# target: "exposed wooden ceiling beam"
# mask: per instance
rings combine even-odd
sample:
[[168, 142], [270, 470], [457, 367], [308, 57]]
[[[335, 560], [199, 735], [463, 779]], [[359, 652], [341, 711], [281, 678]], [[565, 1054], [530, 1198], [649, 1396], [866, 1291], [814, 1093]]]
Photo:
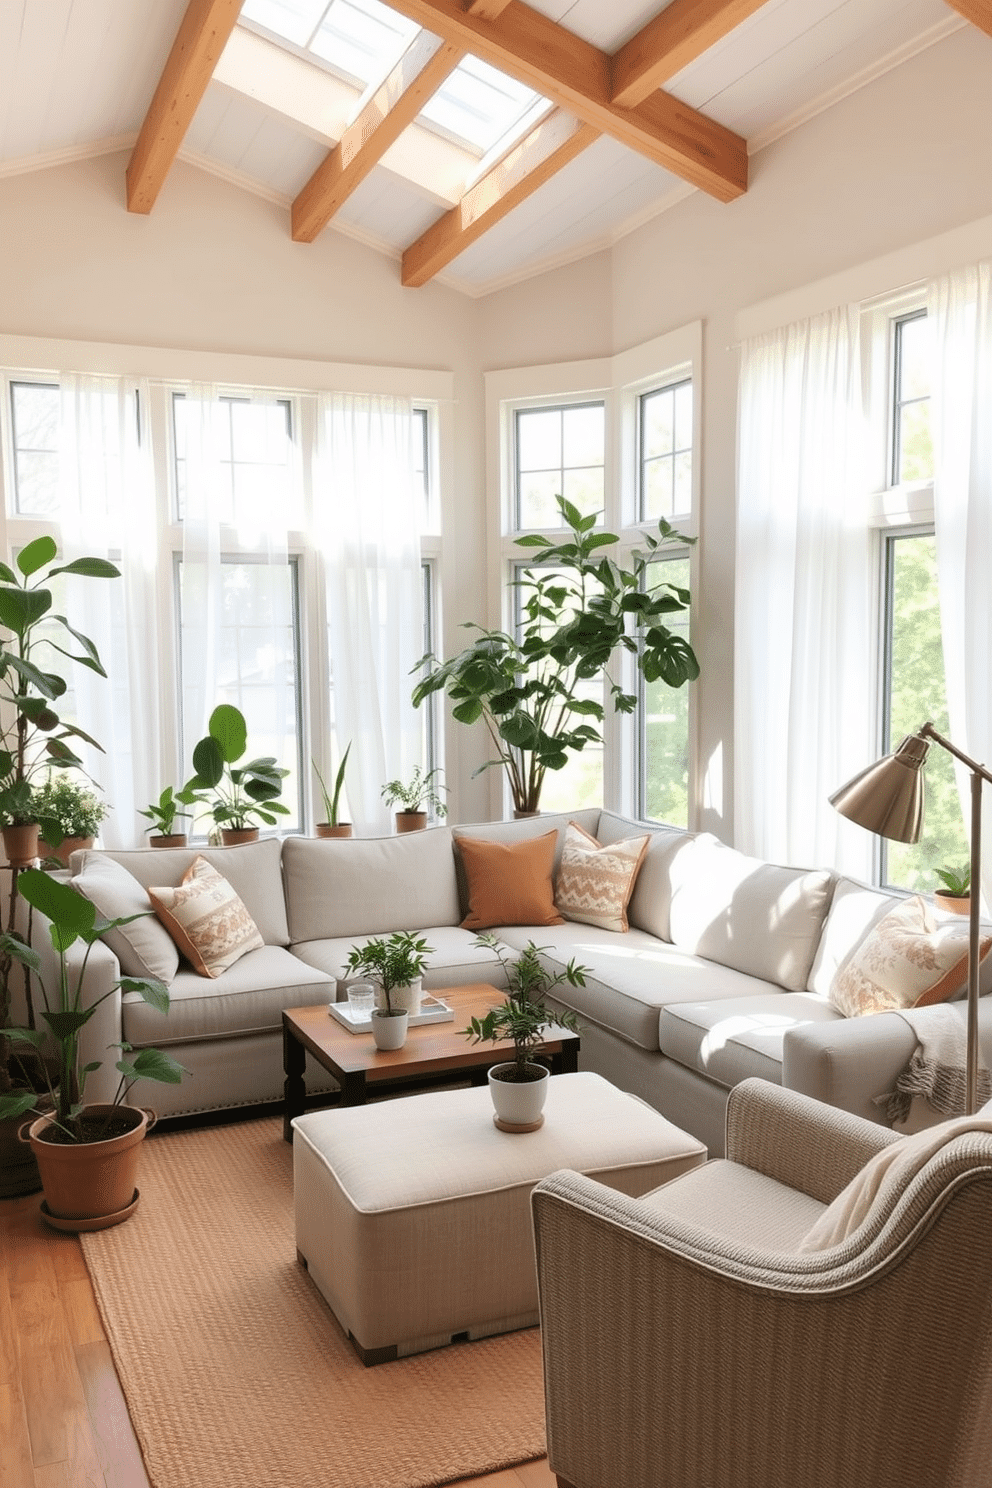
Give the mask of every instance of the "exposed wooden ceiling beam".
[[211, 78], [213, 71], [239, 16], [243, 0], [190, 0], [189, 4], [134, 147], [126, 173], [128, 211], [149, 214]]
[[390, 0], [391, 7], [527, 84], [596, 129], [607, 134], [722, 201], [731, 200], [746, 192], [748, 169], [746, 142], [739, 136], [659, 90], [632, 108], [612, 101], [612, 58], [520, 1], [511, 0], [494, 23], [462, 10], [460, 0]]
[[764, 5], [767, 0], [671, 0], [670, 4], [647, 24], [612, 57], [613, 102], [627, 106], [638, 104]]
[[414, 38], [410, 47], [294, 200], [292, 207], [292, 236], [295, 241], [312, 242], [336, 212], [413, 120], [465, 53], [462, 49], [423, 31]]
[[600, 132], [558, 109], [544, 119], [463, 196], [462, 201], [431, 226], [418, 240], [405, 250], [402, 260], [402, 284], [419, 288], [598, 138]]
[[951, 7], [972, 23], [992, 36], [992, 0], [947, 0]]

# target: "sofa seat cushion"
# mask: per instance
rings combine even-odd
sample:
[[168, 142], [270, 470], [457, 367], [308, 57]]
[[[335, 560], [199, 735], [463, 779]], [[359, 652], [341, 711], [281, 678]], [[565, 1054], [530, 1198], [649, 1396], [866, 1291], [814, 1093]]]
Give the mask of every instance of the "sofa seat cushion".
[[645, 1195], [641, 1202], [652, 1211], [734, 1241], [735, 1246], [767, 1252], [796, 1252], [806, 1233], [825, 1211], [825, 1204], [760, 1172], [726, 1159], [716, 1159]]
[[[433, 949], [422, 982], [424, 990], [443, 993], [443, 989], [475, 982], [485, 982], [501, 988], [505, 986], [505, 977], [496, 954], [491, 949], [475, 946], [476, 934], [453, 926], [426, 927], [419, 932]], [[293, 946], [293, 953], [309, 965], [337, 979], [341, 984], [341, 995], [345, 982], [357, 979], [346, 977], [345, 964], [352, 947], [367, 943], [369, 936], [348, 936], [303, 942]]]
[[[124, 867], [147, 889], [161, 885], [178, 886], [195, 860], [200, 857], [222, 874], [241, 899], [267, 945], [286, 946], [290, 940], [282, 881], [281, 856], [283, 844], [276, 838], [265, 839], [235, 847], [170, 849], [106, 850], [106, 855]], [[103, 851], [87, 850], [73, 854], [70, 861], [74, 875], [80, 873], [92, 856], [103, 856]]]
[[833, 891], [834, 877], [825, 870], [803, 870], [769, 864], [727, 847], [710, 834], [701, 834], [672, 860], [671, 871], [673, 888], [670, 915], [672, 941], [685, 949], [798, 993], [805, 989]]
[[160, 1014], [135, 993], [123, 994], [122, 1021], [124, 1039], [136, 1046], [179, 1044], [190, 1041], [280, 1030], [282, 1010], [286, 1008], [326, 1003], [336, 998], [336, 982], [324, 973], [308, 965], [281, 947], [266, 946], [248, 953], [217, 977], [209, 980], [186, 968], [177, 974], [170, 988], [171, 1005], [167, 1014]]
[[588, 969], [585, 987], [565, 984], [554, 989], [553, 999], [575, 1010], [578, 1015], [651, 1052], [659, 1049], [659, 1012], [670, 1003], [711, 999], [719, 1002], [769, 990], [768, 985], [716, 963], [707, 962], [639, 930], [620, 934], [570, 922], [560, 927], [501, 927], [499, 937], [518, 951], [532, 938], [556, 966], [573, 958]]
[[432, 925], [455, 925], [460, 917], [450, 828], [435, 827], [425, 831], [381, 838], [333, 840], [287, 837], [282, 847], [290, 937], [293, 944], [348, 936], [376, 936], [401, 930], [420, 931]]
[[810, 993], [784, 993], [780, 991], [757, 991], [748, 996], [721, 1001], [684, 1002], [663, 1008], [659, 1017], [659, 1047], [666, 1056], [728, 1088], [753, 1075], [777, 1083], [781, 1083], [783, 1046], [786, 1031], [803, 1023], [836, 1021], [840, 1016], [826, 998]]

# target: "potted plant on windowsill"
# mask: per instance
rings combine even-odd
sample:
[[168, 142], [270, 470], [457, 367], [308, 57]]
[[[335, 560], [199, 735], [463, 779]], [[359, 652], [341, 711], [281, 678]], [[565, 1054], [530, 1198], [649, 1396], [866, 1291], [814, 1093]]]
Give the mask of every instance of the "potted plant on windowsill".
[[39, 852], [67, 867], [72, 851], [93, 846], [102, 824], [111, 808], [91, 787], [65, 774], [51, 775], [36, 794], [35, 803], [39, 818], [43, 825], [43, 839], [39, 843]]
[[967, 916], [970, 912], [970, 865], [962, 869], [949, 868], [935, 869], [935, 876], [940, 880], [942, 888], [934, 892], [934, 901], [936, 906], [946, 911]]
[[513, 1040], [514, 1060], [492, 1066], [488, 1075], [497, 1126], [510, 1131], [532, 1131], [542, 1123], [549, 1073], [547, 1066], [535, 1062], [533, 1056], [542, 1049], [548, 1027], [554, 1023], [570, 1032], [579, 1033], [577, 1017], [568, 1008], [551, 1014], [544, 999], [558, 985], [584, 986], [587, 967], [577, 964], [573, 957], [561, 972], [549, 973], [541, 959], [542, 949], [531, 940], [513, 961], [493, 934], [478, 935], [476, 945], [493, 950], [501, 964], [507, 984], [506, 1002], [491, 1009], [482, 1019], [473, 1016], [464, 1033], [472, 1042]]
[[446, 787], [433, 785], [433, 778], [440, 773], [436, 767], [424, 773], [417, 765], [408, 784], [396, 779], [384, 785], [381, 792], [382, 798], [387, 806], [397, 806], [395, 817], [397, 834], [426, 829], [428, 807], [439, 818], [445, 818], [447, 809], [438, 792]]
[[260, 757], [236, 766], [247, 750], [247, 726], [242, 712], [232, 705], [222, 704], [213, 709], [208, 726], [209, 732], [194, 748], [192, 759], [196, 773], [190, 783], [194, 789], [205, 792], [211, 815], [226, 846], [257, 839], [260, 823], [276, 825], [278, 817], [288, 815], [288, 808], [278, 800], [288, 770], [278, 766], [275, 757]]
[[400, 1048], [405, 1043], [409, 1015], [419, 1013], [423, 973], [433, 949], [424, 939], [404, 930], [385, 937], [373, 937], [363, 945], [352, 947], [345, 965], [346, 975], [368, 979], [376, 985], [377, 1005], [372, 1014], [372, 1030], [376, 1045], [380, 1049]]
[[340, 822], [339, 817], [340, 799], [344, 783], [346, 767], [351, 745], [350, 740], [341, 758], [335, 778], [333, 790], [329, 792], [315, 760], [311, 761], [320, 789], [326, 819], [315, 824], [316, 837], [327, 838], [347, 838], [352, 836], [353, 828], [351, 822]]
[[572, 754], [601, 739], [603, 703], [581, 695], [584, 684], [604, 675], [614, 712], [632, 713], [638, 698], [610, 676], [608, 668], [623, 651], [647, 683], [660, 680], [676, 689], [699, 676], [698, 662], [688, 641], [665, 624], [666, 617], [688, 610], [690, 591], [668, 582], [652, 582], [651, 565], [665, 546], [693, 544], [662, 518], [657, 537], [644, 533], [644, 548], [625, 569], [602, 552], [620, 541], [615, 533], [596, 531], [596, 515], [583, 517], [575, 506], [559, 497], [558, 503], [568, 534], [561, 542], [537, 533], [518, 538], [516, 546], [538, 550], [539, 565], [514, 582], [522, 597], [522, 622], [519, 635], [468, 624], [477, 636], [467, 648], [442, 663], [428, 653], [413, 670], [426, 673], [413, 689], [414, 706], [441, 690], [453, 701], [453, 719], [468, 725], [483, 719], [497, 756], [480, 768], [503, 767], [517, 815], [536, 813], [546, 772], [563, 768]]
[[186, 847], [189, 833], [185, 830], [176, 831], [177, 822], [191, 820], [193, 813], [188, 808], [205, 803], [206, 797], [195, 790], [192, 780], [176, 791], [171, 785], [164, 788], [156, 802], [152, 802], [138, 813], [150, 820], [151, 826], [145, 829], [149, 836], [149, 846], [158, 849]]
[[[41, 977], [41, 960], [37, 952], [18, 937], [6, 933], [0, 940], [3, 952], [30, 969], [39, 982], [47, 1031], [10, 1027], [5, 1035], [14, 1045], [25, 1045], [39, 1053], [50, 1040], [56, 1050], [56, 1073], [49, 1088], [54, 1110], [30, 1122], [30, 1143], [40, 1170], [45, 1197], [41, 1213], [55, 1228], [77, 1231], [105, 1228], [125, 1220], [133, 1211], [139, 1195], [134, 1181], [139, 1145], [155, 1114], [123, 1103], [133, 1084], [140, 1078], [178, 1084], [187, 1071], [168, 1055], [146, 1048], [129, 1058], [130, 1046], [120, 1045], [122, 1056], [114, 1065], [122, 1077], [112, 1102], [87, 1106], [84, 1102], [86, 1076], [100, 1064], [79, 1065], [79, 1032], [107, 996], [136, 993], [161, 1012], [169, 1010], [169, 992], [163, 983], [153, 978], [124, 978], [89, 1007], [83, 1004], [83, 987], [90, 946], [107, 930], [130, 922], [136, 915], [106, 922], [98, 916], [94, 905], [73, 888], [34, 868], [22, 873], [20, 894], [49, 920], [48, 931], [58, 960], [57, 985], [47, 987]], [[32, 1110], [33, 1099], [23, 1094], [0, 1095], [0, 1118], [17, 1118]], [[76, 976], [70, 976], [66, 953], [78, 939], [87, 945]]]

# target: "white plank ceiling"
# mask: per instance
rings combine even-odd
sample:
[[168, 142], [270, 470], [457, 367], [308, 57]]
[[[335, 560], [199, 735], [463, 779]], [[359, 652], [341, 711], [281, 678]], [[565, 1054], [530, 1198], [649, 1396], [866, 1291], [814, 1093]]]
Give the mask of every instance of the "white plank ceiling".
[[[140, 129], [188, 0], [0, 0], [0, 177], [131, 146]], [[966, 23], [942, 0], [768, 0], [758, 11], [666, 84], [666, 90], [747, 139], [752, 153], [824, 107]], [[355, 86], [304, 60], [280, 52], [281, 79], [262, 65], [276, 47], [239, 23], [179, 152], [182, 157], [287, 207], [301, 189], [346, 125], [359, 96]], [[438, 279], [473, 296], [607, 246], [691, 191], [681, 180], [612, 140], [601, 138], [449, 264]], [[476, 157], [421, 124], [413, 124], [324, 229], [346, 233], [396, 258], [455, 202], [477, 166]], [[662, 0], [530, 0], [532, 7], [611, 54], [663, 7]], [[169, 211], [167, 192], [153, 210]], [[122, 171], [121, 210], [126, 210]]]

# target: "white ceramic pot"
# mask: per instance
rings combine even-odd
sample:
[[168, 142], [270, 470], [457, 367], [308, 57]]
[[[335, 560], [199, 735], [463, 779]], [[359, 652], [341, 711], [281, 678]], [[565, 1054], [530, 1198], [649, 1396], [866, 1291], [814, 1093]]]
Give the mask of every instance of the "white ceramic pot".
[[[390, 998], [391, 1004], [394, 1009], [403, 1009], [411, 1015], [419, 1014], [422, 997], [422, 978], [418, 978], [413, 982], [404, 986], [397, 986], [391, 989]], [[385, 994], [381, 985], [376, 983], [376, 1007], [384, 1010], [386, 1006]]]
[[495, 1065], [489, 1072], [488, 1082], [496, 1116], [501, 1125], [508, 1127], [531, 1128], [543, 1119], [542, 1114], [547, 1095], [550, 1072], [545, 1066], [530, 1063], [525, 1068], [535, 1072], [535, 1078], [525, 1081], [514, 1081], [500, 1078], [500, 1071], [514, 1070], [513, 1062]]
[[377, 1009], [373, 1012], [371, 1020], [374, 1040], [376, 1047], [381, 1050], [394, 1050], [403, 1047], [406, 1040], [408, 1028], [408, 1015], [406, 1011], [389, 1014]]

